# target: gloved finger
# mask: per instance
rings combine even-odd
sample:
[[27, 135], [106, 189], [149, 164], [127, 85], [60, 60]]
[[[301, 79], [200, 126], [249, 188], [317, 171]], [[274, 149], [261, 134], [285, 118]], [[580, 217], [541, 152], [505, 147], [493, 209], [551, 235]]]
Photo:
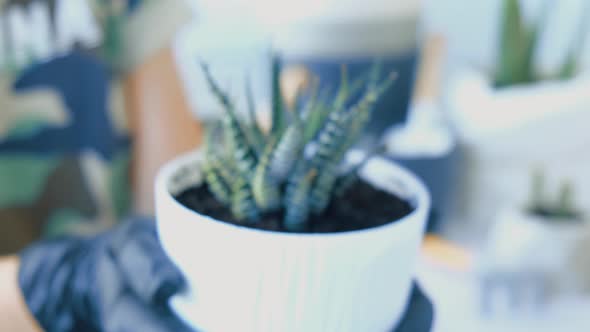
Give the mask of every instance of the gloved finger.
[[145, 332], [188, 332], [193, 331], [170, 311], [163, 307], [146, 305], [143, 301], [129, 293], [128, 295], [120, 297], [116, 304], [112, 307], [108, 315], [108, 321], [103, 323], [103, 332], [134, 332], [138, 331]]
[[111, 248], [113, 256], [125, 281], [138, 297], [146, 303], [152, 303], [161, 305], [166, 304], [171, 296], [181, 291], [185, 286], [185, 280], [181, 273], [169, 259], [163, 250], [158, 239], [155, 224], [152, 220], [141, 219], [128, 222], [114, 240]]
[[69, 331], [75, 323], [74, 317], [69, 310], [68, 303], [73, 299], [65, 290], [70, 288], [76, 288], [78, 284], [72, 284], [73, 269], [80, 257], [86, 258], [88, 253], [84, 248], [84, 240], [75, 238], [64, 238], [57, 240], [40, 242], [26, 249], [20, 253], [20, 263], [18, 279], [19, 286], [29, 309], [45, 331]]
[[410, 301], [402, 320], [396, 328], [395, 332], [429, 331], [435, 314], [433, 306], [421, 289], [419, 285], [415, 283], [412, 292]]

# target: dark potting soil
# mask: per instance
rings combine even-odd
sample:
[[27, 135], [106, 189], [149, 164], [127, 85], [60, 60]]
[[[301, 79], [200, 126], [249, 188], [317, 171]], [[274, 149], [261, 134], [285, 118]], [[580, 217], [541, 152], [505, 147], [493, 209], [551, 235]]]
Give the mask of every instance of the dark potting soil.
[[[359, 230], [383, 225], [398, 220], [412, 212], [412, 208], [408, 202], [396, 196], [375, 188], [363, 181], [358, 181], [339, 197], [335, 197], [324, 213], [318, 216], [310, 216], [309, 228], [305, 233], [326, 233]], [[210, 192], [207, 185], [203, 185], [192, 187], [180, 193], [176, 198], [183, 205], [202, 214], [233, 224], [247, 226], [253, 228], [275, 231], [284, 231], [281, 224], [283, 211], [262, 216], [262, 221], [254, 225], [243, 224], [233, 217], [230, 210], [216, 199]]]
[[540, 217], [544, 220], [551, 221], [558, 223], [560, 222], [565, 223], [569, 223], [574, 224], [583, 222], [583, 218], [581, 218], [581, 214], [574, 212], [569, 213], [565, 214], [559, 212], [554, 209], [546, 208], [532, 208], [527, 210], [529, 211], [527, 212], [535, 216]]

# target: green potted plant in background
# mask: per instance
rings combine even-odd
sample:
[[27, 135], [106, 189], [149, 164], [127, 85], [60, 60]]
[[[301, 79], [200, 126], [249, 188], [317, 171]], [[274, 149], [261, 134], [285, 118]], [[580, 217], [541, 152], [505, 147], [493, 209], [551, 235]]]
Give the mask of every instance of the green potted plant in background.
[[490, 273], [509, 272], [515, 274], [521, 273], [538, 274], [545, 288], [555, 291], [564, 291], [579, 290], [584, 288], [589, 276], [580, 265], [588, 264], [583, 260], [579, 260], [576, 254], [584, 244], [590, 234], [588, 225], [581, 210], [575, 206], [574, 187], [570, 182], [566, 181], [562, 183], [556, 196], [552, 199], [547, 196], [544, 172], [538, 171], [533, 173], [532, 186], [529, 203], [521, 207], [513, 206], [507, 207], [498, 214], [489, 234], [485, 261], [484, 265]]
[[[590, 159], [580, 157], [580, 153], [590, 140], [590, 133], [586, 128], [590, 118], [590, 81], [584, 73], [582, 56], [589, 29], [587, 17], [590, 13], [587, 3], [581, 4], [580, 16], [566, 22], [575, 25], [570, 47], [563, 52], [563, 58], [554, 69], [544, 69], [541, 65], [541, 51], [547, 51], [543, 46], [549, 41], [546, 31], [554, 23], [561, 23], [552, 19], [563, 2], [552, 0], [543, 0], [540, 14], [532, 24], [528, 23], [519, 0], [503, 0], [496, 60], [492, 71], [461, 70], [452, 75], [446, 99], [461, 142], [465, 149], [467, 174], [464, 178], [463, 194], [459, 199], [463, 204], [459, 218], [476, 224], [481, 235], [502, 206], [512, 204], [526, 193], [526, 179], [530, 168], [541, 162], [550, 172], [567, 177], [571, 177], [580, 189], [578, 197], [583, 204], [590, 203], [590, 192], [586, 191], [590, 180], [585, 174], [590, 164]], [[571, 40], [562, 35], [562, 39]]]
[[[283, 102], [279, 81], [280, 65], [275, 61], [272, 72], [272, 122], [268, 132], [259, 127], [251, 105], [249, 121], [239, 117], [233, 102], [214, 80], [206, 65], [203, 70], [213, 93], [219, 100], [224, 111], [222, 124], [210, 129], [206, 145], [202, 150], [180, 157], [163, 167], [156, 182], [157, 221], [162, 245], [187, 278], [190, 289], [170, 302], [175, 312], [196, 328], [205, 331], [385, 331], [393, 329], [403, 314], [411, 288], [414, 264], [422, 238], [430, 202], [426, 188], [412, 174], [371, 153], [349, 153], [370, 117], [375, 103], [381, 94], [392, 82], [392, 77], [383, 78], [377, 65], [366, 78], [348, 83], [345, 72], [335, 98], [328, 98], [327, 94], [312, 92], [305, 103], [298, 97], [291, 107]], [[346, 106], [350, 96], [362, 92], [364, 96], [350, 107]]]

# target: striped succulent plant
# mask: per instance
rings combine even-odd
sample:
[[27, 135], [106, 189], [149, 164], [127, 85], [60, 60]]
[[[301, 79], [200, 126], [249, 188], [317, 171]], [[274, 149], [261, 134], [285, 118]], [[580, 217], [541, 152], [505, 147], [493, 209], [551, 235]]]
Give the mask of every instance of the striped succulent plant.
[[575, 76], [579, 70], [581, 57], [589, 29], [587, 25], [590, 13], [590, 2], [586, 3], [582, 11], [582, 16], [564, 62], [560, 66], [557, 72], [543, 75], [537, 73], [535, 66], [536, 52], [550, 20], [550, 15], [554, 13], [561, 2], [554, 0], [543, 0], [541, 12], [537, 21], [533, 24], [527, 24], [521, 5], [521, 0], [503, 0], [498, 50], [495, 77], [495, 87], [503, 87], [520, 84], [528, 84], [547, 79], [569, 79]]
[[[342, 72], [342, 79], [336, 95], [328, 99], [328, 94], [312, 92], [305, 102], [300, 101], [287, 106], [282, 97], [279, 77], [281, 69], [279, 61], [274, 61], [272, 73], [272, 124], [270, 129], [265, 131], [257, 122], [250, 90], [247, 88], [249, 120], [240, 118], [234, 104], [213, 78], [207, 65], [202, 64], [203, 71], [212, 92], [219, 101], [224, 111], [221, 123], [209, 128], [205, 145], [206, 156], [203, 169], [208, 187], [217, 200], [228, 205], [236, 219], [246, 224], [257, 224], [265, 214], [280, 212], [283, 217], [283, 228], [288, 231], [304, 231], [312, 214], [321, 215], [330, 203], [332, 197], [344, 190], [358, 170], [358, 166], [344, 169], [343, 161], [348, 150], [356, 143], [369, 119], [377, 101], [393, 82], [394, 74], [382, 78], [380, 66], [376, 64], [371, 72], [361, 80], [354, 81], [349, 84], [345, 68]], [[352, 96], [359, 96], [358, 101], [352, 103]]]
[[546, 195], [546, 181], [544, 172], [539, 169], [534, 172], [532, 176], [531, 197], [528, 207], [528, 212], [537, 215], [545, 217], [549, 220], [560, 222], [565, 220], [572, 221], [578, 221], [582, 215], [581, 211], [575, 206], [575, 195], [574, 188], [571, 182], [567, 181], [562, 182], [556, 199], [549, 199]]

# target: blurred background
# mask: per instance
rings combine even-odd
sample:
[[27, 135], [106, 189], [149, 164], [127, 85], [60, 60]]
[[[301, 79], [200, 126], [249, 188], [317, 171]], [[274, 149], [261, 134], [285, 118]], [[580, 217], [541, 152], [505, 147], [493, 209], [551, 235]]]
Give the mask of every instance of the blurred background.
[[[590, 228], [587, 222], [590, 201], [590, 0], [397, 0], [296, 0], [187, 0], [175, 11], [176, 0], [163, 12], [161, 3], [141, 9], [141, 1], [88, 1], [89, 7], [66, 1], [1, 1], [0, 62], [4, 69], [0, 78], [0, 228], [4, 233], [0, 253], [8, 253], [37, 238], [70, 231], [90, 232], [107, 227], [131, 211], [152, 214], [152, 181], [157, 168], [172, 157], [199, 144], [200, 123], [214, 120], [221, 114], [203, 79], [199, 63], [208, 62], [214, 75], [246, 108], [245, 85], [251, 84], [261, 121], [267, 117], [270, 99], [270, 58], [282, 59], [284, 84], [295, 88], [308, 75], [319, 78], [320, 88], [335, 88], [344, 64], [352, 78], [360, 77], [377, 60], [399, 77], [380, 104], [360, 148], [381, 142], [387, 146], [386, 155], [420, 175], [432, 193], [433, 205], [417, 278], [436, 307], [434, 331], [586, 331], [590, 329], [590, 256]], [[68, 194], [77, 199], [74, 209], [56, 201], [50, 183], [75, 182], [79, 177], [87, 189]], [[57, 25], [58, 41], [46, 44], [26, 37], [35, 29], [42, 40], [44, 23]], [[34, 138], [47, 144], [38, 151], [24, 141]], [[87, 114], [111, 112], [108, 122], [97, 114], [76, 118], [75, 110]], [[98, 14], [91, 25], [83, 21], [90, 8]], [[65, 159], [47, 157], [49, 151], [61, 151]], [[101, 223], [75, 223], [80, 219], [101, 219]], [[72, 134], [58, 133], [50, 130], [70, 127]], [[24, 231], [13, 220], [28, 220]], [[55, 204], [61, 207], [57, 213], [47, 212]], [[25, 114], [14, 111], [24, 103]], [[44, 22], [44, 9], [52, 13]], [[90, 90], [81, 91], [81, 81]], [[80, 50], [64, 57], [68, 50]], [[110, 135], [106, 142], [98, 137]]]

